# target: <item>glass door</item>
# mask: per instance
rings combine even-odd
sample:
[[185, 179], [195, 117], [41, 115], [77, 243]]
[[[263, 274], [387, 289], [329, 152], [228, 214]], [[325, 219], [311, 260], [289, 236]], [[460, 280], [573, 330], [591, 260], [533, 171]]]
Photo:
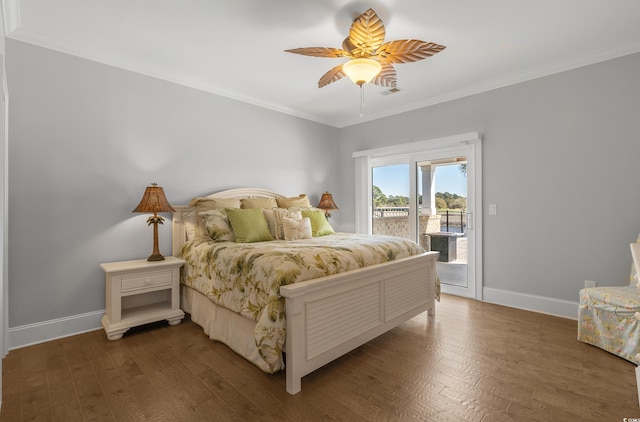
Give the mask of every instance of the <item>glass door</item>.
[[425, 250], [439, 251], [438, 271], [441, 281], [441, 292], [482, 300], [482, 285], [481, 140], [478, 131], [448, 137], [358, 152], [354, 153], [356, 172], [356, 230], [360, 233], [384, 234], [407, 238], [418, 242]]
[[455, 156], [438, 159], [418, 161], [416, 165], [418, 178], [417, 182], [418, 208], [418, 222], [420, 242], [425, 249], [439, 252], [438, 266], [438, 272], [444, 292], [452, 286], [460, 290], [469, 288], [468, 275], [467, 178], [466, 170], [467, 162], [466, 156]]

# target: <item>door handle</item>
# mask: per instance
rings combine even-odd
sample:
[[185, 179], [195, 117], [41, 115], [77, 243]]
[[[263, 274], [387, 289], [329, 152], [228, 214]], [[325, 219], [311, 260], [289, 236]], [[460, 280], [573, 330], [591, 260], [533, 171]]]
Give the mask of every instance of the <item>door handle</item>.
[[473, 230], [473, 213], [469, 212], [466, 213], [467, 221], [467, 229], [469, 230]]

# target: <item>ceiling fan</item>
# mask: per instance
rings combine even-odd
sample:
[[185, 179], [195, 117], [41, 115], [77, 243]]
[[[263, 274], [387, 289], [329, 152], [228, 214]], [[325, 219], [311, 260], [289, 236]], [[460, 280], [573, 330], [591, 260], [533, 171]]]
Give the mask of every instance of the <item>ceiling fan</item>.
[[427, 58], [447, 48], [436, 43], [410, 39], [391, 41], [384, 44], [385, 32], [384, 24], [373, 9], [369, 9], [353, 20], [348, 37], [342, 42], [342, 48], [317, 47], [297, 48], [284, 51], [309, 56], [335, 58], [346, 57], [350, 60], [331, 69], [320, 78], [318, 85], [319, 89], [346, 76], [361, 87], [368, 82], [384, 87], [396, 88], [397, 84], [396, 71], [392, 64], [414, 62]]

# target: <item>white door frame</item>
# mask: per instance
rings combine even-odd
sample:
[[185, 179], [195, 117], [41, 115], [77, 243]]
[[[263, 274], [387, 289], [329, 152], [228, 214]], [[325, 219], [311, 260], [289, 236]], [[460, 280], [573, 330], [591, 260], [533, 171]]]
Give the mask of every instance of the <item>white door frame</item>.
[[410, 164], [410, 228], [415, 232], [417, 209], [417, 191], [416, 187], [417, 173], [416, 163], [427, 158], [444, 158], [462, 155], [467, 156], [467, 180], [468, 186], [467, 207], [469, 212], [467, 216], [467, 230], [472, 232], [472, 245], [469, 245], [468, 268], [468, 278], [469, 288], [465, 288], [443, 285], [441, 291], [482, 300], [482, 146], [479, 132], [468, 133], [368, 150], [353, 153], [356, 170], [355, 180], [356, 206], [356, 231], [360, 233], [371, 234], [372, 196], [371, 179], [372, 167], [402, 163]]

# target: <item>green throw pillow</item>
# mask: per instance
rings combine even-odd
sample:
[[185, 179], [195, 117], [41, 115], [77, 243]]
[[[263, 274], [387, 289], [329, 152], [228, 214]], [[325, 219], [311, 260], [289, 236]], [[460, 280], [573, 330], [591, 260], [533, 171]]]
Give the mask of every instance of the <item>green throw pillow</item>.
[[229, 221], [233, 230], [235, 237], [237, 243], [247, 243], [274, 240], [269, 232], [266, 220], [263, 214], [262, 209], [258, 208], [246, 209], [229, 209], [225, 209]]
[[311, 222], [312, 232], [312, 236], [315, 237], [322, 236], [335, 233], [329, 222], [326, 219], [324, 211], [320, 210], [302, 210], [302, 218], [309, 218]]

